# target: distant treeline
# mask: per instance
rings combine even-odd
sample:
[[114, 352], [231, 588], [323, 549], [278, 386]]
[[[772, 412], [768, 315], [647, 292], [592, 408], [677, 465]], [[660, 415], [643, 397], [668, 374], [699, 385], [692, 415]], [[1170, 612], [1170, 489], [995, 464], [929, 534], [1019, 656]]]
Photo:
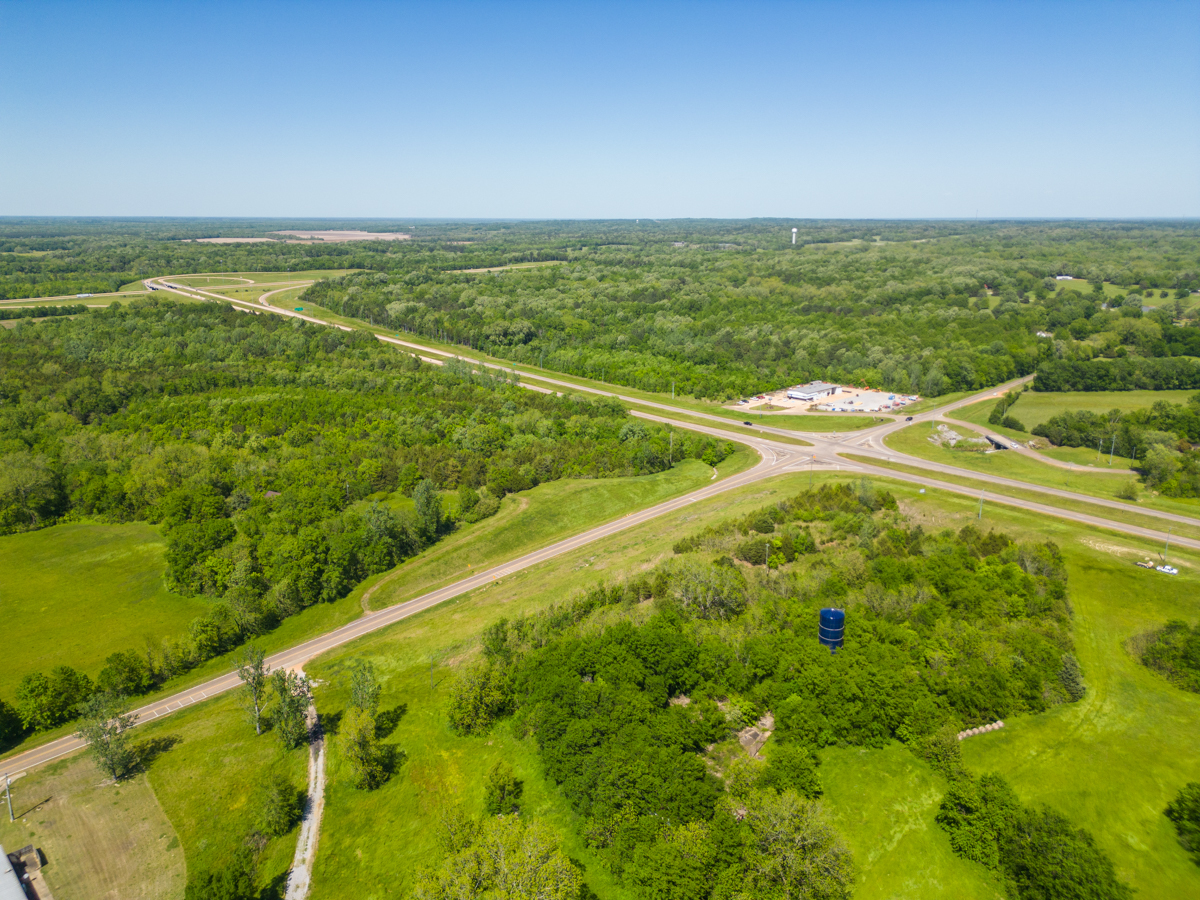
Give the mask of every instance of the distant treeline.
[[0, 308], [0, 320], [7, 320], [29, 318], [45, 318], [63, 316], [79, 315], [88, 311], [88, 306], [81, 304], [72, 305], [28, 307], [22, 308]]
[[1043, 392], [1159, 390], [1189, 390], [1200, 389], [1200, 364], [1190, 359], [1176, 358], [1149, 359], [1143, 358], [1123, 358], [1107, 360], [1047, 360], [1038, 365], [1032, 390]]

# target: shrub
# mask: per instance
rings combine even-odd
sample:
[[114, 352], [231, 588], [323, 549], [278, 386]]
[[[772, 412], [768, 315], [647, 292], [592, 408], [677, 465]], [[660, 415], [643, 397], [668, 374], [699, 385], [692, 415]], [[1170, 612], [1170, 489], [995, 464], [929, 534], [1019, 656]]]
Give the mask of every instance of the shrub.
[[488, 730], [496, 718], [509, 710], [512, 702], [512, 689], [508, 677], [498, 668], [482, 665], [475, 665], [460, 671], [451, 686], [448, 708], [449, 723], [454, 730], [464, 734], [479, 734]]
[[282, 836], [292, 829], [300, 820], [303, 810], [305, 795], [304, 791], [298, 790], [283, 773], [278, 772], [268, 777], [261, 790], [258, 800], [258, 812], [256, 820], [256, 829], [262, 834], [271, 837]]
[[1165, 814], [1174, 825], [1181, 845], [1196, 855], [1198, 864], [1200, 861], [1200, 783], [1190, 782], [1183, 787], [1177, 797], [1166, 807]]

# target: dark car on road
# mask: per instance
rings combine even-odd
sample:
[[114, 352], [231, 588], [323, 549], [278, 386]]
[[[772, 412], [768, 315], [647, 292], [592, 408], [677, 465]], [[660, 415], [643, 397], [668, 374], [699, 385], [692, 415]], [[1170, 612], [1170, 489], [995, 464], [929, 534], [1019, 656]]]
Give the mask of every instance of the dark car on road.
[[905, 421], [909, 422], [913, 421], [913, 416], [910, 416], [906, 417]]

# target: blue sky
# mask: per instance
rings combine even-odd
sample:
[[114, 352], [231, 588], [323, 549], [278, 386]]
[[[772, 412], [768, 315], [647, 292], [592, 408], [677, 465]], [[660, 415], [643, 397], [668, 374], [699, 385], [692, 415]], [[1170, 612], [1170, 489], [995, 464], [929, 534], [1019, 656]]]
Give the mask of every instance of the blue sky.
[[1185, 2], [491, 3], [69, 3], [0, 1], [0, 215], [145, 215], [600, 218], [613, 217], [1200, 217], [1200, 0]]

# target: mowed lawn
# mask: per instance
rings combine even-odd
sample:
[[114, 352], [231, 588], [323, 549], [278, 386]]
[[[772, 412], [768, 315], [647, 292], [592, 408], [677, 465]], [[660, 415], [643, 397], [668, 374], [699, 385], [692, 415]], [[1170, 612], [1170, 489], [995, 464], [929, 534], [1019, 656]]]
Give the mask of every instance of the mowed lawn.
[[94, 678], [108, 655], [119, 650], [143, 650], [148, 638], [157, 645], [164, 637], [181, 637], [191, 620], [208, 609], [204, 600], [180, 597], [168, 591], [163, 583], [165, 542], [157, 527], [142, 523], [114, 525], [77, 523], [56, 526], [33, 532], [0, 537], [0, 608], [4, 610], [5, 663], [0, 669], [0, 696], [11, 702], [20, 678], [32, 671], [47, 672], [57, 665], [68, 664]]
[[16, 821], [10, 824], [5, 806], [0, 817], [0, 841], [8, 852], [33, 843], [47, 857], [43, 874], [47, 885], [57, 898], [119, 898], [123, 900], [176, 900], [183, 895], [185, 876], [184, 854], [174, 828], [159, 803], [145, 773], [138, 773], [119, 785], [102, 776], [89, 755], [77, 753], [30, 772], [12, 782], [12, 803]]

